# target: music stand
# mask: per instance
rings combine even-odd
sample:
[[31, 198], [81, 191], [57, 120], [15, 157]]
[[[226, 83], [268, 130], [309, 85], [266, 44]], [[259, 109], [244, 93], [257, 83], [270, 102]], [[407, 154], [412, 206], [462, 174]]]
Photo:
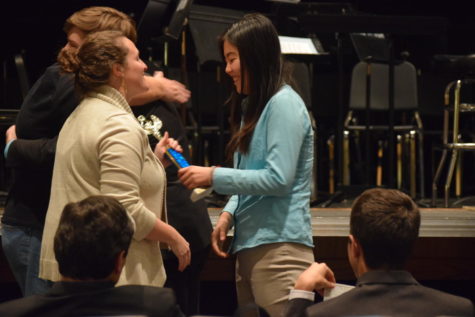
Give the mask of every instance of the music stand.
[[[447, 29], [447, 23], [446, 19], [438, 17], [402, 16], [392, 16], [361, 14], [355, 15], [345, 15], [323, 14], [316, 16], [303, 16], [299, 17], [299, 21], [304, 29], [312, 33], [324, 32], [337, 34], [337, 47], [339, 74], [339, 92], [338, 131], [340, 134], [343, 130], [343, 113], [344, 107], [342, 83], [343, 65], [342, 59], [340, 33], [347, 33], [372, 32], [380, 32], [388, 35], [389, 51], [389, 57], [388, 61], [389, 67], [389, 151], [389, 186], [395, 188], [394, 173], [394, 63], [393, 42], [391, 36], [396, 34], [403, 35], [435, 35], [440, 36], [445, 34]], [[342, 136], [337, 133], [337, 146], [340, 151], [338, 157], [338, 182], [341, 186], [342, 176]]]
[[[350, 36], [352, 43], [360, 61], [363, 61], [369, 63], [378, 62], [388, 64], [390, 57], [390, 44], [383, 33], [351, 33]], [[366, 164], [364, 164], [365, 168], [365, 175], [364, 184], [367, 188], [370, 184], [370, 167], [371, 163], [370, 146], [370, 118], [371, 82], [371, 76], [368, 70], [366, 74], [366, 96], [365, 104], [366, 120], [365, 143], [366, 147], [365, 154]]]
[[312, 128], [315, 136], [314, 141], [314, 162], [312, 172], [311, 195], [311, 204], [317, 201], [318, 197], [317, 166], [317, 128], [316, 121], [313, 115], [312, 108], [312, 96], [311, 92], [313, 85], [313, 62], [316, 56], [321, 55], [329, 55], [323, 48], [320, 42], [316, 37], [308, 38], [283, 36], [279, 36], [279, 40], [282, 54], [283, 55], [292, 59], [301, 61], [305, 64], [301, 65], [296, 64], [299, 68], [293, 66], [293, 78], [296, 85], [298, 86], [301, 97], [304, 101], [308, 110], [310, 116]]
[[353, 46], [360, 61], [365, 61], [369, 60], [375, 62], [388, 63], [390, 56], [389, 44], [388, 40], [383, 33], [351, 33], [350, 38], [353, 44]]
[[[138, 46], [146, 49], [148, 56], [145, 61], [152, 72], [158, 70], [163, 70], [167, 77], [169, 76], [168, 49], [168, 42], [178, 40], [180, 36], [187, 19], [193, 0], [149, 0], [146, 5], [138, 25]], [[175, 77], [179, 77], [184, 84], [189, 87], [186, 66], [186, 57], [183, 49], [182, 51], [180, 73], [175, 72]], [[182, 104], [180, 109], [182, 121], [185, 125], [187, 110], [191, 110], [190, 101], [188, 103]], [[154, 49], [163, 47], [163, 53], [162, 58], [158, 61], [154, 59]], [[197, 127], [191, 111], [188, 111], [189, 117], [193, 127]]]
[[[200, 76], [199, 72], [203, 70], [205, 64], [209, 67], [216, 69], [216, 82], [219, 86], [213, 93], [211, 103], [216, 103], [216, 109], [212, 114], [216, 114], [217, 122], [217, 126], [206, 126], [205, 128], [210, 132], [216, 131], [218, 137], [217, 148], [217, 162], [224, 162], [225, 142], [225, 122], [223, 104], [225, 99], [221, 83], [223, 71], [222, 68], [222, 57], [218, 43], [218, 39], [226, 30], [230, 25], [239, 20], [244, 16], [245, 12], [234, 10], [201, 5], [192, 5], [189, 16], [189, 26], [191, 35], [195, 48], [196, 57], [198, 61], [198, 76]], [[200, 103], [196, 101], [194, 110], [197, 115], [197, 131], [200, 136], [204, 134], [203, 116], [205, 112]], [[199, 100], [206, 95], [203, 85], [205, 80], [197, 80], [198, 89], [192, 93]], [[199, 141], [198, 157], [204, 157], [204, 146]]]
[[222, 62], [222, 58], [218, 44], [218, 39], [226, 30], [229, 26], [243, 17], [246, 12], [202, 5], [193, 5], [191, 8], [189, 18], [189, 25], [199, 64], [202, 65], [208, 62]]
[[156, 40], [161, 37], [165, 37], [167, 39], [177, 40], [179, 37], [189, 12], [193, 0], [180, 0], [176, 1], [170, 0], [149, 0], [143, 12], [137, 27], [138, 33], [138, 42], [141, 44]]

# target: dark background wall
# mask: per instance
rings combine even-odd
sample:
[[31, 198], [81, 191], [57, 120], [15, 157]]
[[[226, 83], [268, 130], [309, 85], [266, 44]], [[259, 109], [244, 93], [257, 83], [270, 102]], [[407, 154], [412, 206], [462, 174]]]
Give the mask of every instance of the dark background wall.
[[[41, 73], [45, 66], [54, 61], [55, 52], [64, 44], [64, 35], [62, 31], [63, 22], [73, 12], [81, 8], [93, 5], [107, 5], [132, 14], [139, 19], [147, 0], [70, 0], [66, 1], [54, 0], [35, 1], [31, 0], [3, 0], [0, 6], [1, 27], [0, 31], [2, 42], [1, 57], [7, 56], [22, 49], [26, 50], [26, 57], [33, 81]], [[355, 0], [353, 1], [346, 1], [359, 10], [376, 14], [438, 16], [447, 17], [449, 22], [447, 49], [451, 54], [463, 54], [475, 52], [475, 42], [472, 38], [475, 30], [475, 15], [468, 5], [470, 1], [457, 0], [453, 1], [435, 1], [383, 0]], [[265, 12], [269, 12], [274, 4], [270, 2], [261, 0], [197, 0], [193, 3], [248, 11], [253, 10]], [[322, 2], [336, 2], [327, 0]]]
[[[427, 157], [435, 157], [430, 154], [440, 139], [437, 135], [441, 131], [442, 95], [445, 84], [452, 79], [451, 75], [439, 71], [434, 60], [435, 54], [467, 54], [475, 52], [475, 42], [473, 38], [475, 31], [475, 12], [469, 8], [470, 1], [455, 0], [451, 1], [369, 0], [354, 0], [344, 2], [350, 5], [356, 10], [372, 14], [395, 16], [411, 16], [442, 17], [446, 19], [447, 28], [445, 33], [431, 36], [407, 36], [395, 38], [396, 54], [405, 49], [410, 52], [410, 60], [419, 69], [420, 79], [420, 105], [424, 123], [429, 136], [425, 147], [428, 153]], [[24, 0], [3, 0], [0, 5], [0, 37], [1, 41], [0, 60], [10, 62], [13, 55], [23, 51], [30, 82], [33, 83], [42, 73], [46, 67], [55, 61], [56, 52], [65, 44], [65, 35], [62, 28], [65, 19], [76, 10], [93, 5], [111, 6], [130, 14], [139, 22], [148, 0], [46, 0], [42, 1]], [[319, 123], [320, 143], [321, 147], [319, 161], [322, 172], [327, 169], [325, 142], [335, 132], [339, 93], [338, 91], [335, 35], [330, 33], [321, 34], [317, 33], [329, 55], [325, 58], [315, 60], [311, 107]], [[307, 36], [293, 21], [285, 19], [286, 10], [278, 10], [280, 5], [273, 2], [261, 0], [195, 0], [194, 4], [245, 11], [257, 11], [270, 14], [276, 22], [280, 33], [286, 35]], [[203, 75], [206, 80], [197, 79], [194, 73], [190, 77], [191, 83], [196, 82], [203, 86], [190, 87], [193, 92], [193, 107], [204, 124], [214, 125], [218, 119], [216, 115], [220, 101], [206, 99], [209, 91], [214, 91], [223, 85], [213, 82], [215, 64]], [[21, 102], [18, 85], [11, 65], [6, 62], [7, 82], [2, 82], [0, 94], [0, 108], [18, 108]], [[346, 38], [344, 42], [344, 56], [345, 86], [343, 99], [347, 101], [347, 93], [349, 85], [348, 76], [357, 58], [350, 41]], [[188, 64], [190, 72], [197, 72], [197, 63], [192, 42], [189, 48]], [[172, 66], [178, 66], [179, 45], [172, 42]], [[426, 176], [429, 184], [434, 168], [429, 161], [426, 170]], [[325, 190], [326, 182], [326, 173], [318, 173], [322, 178], [319, 183]], [[337, 4], [340, 2], [325, 0], [312, 2]], [[211, 163], [220, 164], [220, 155]], [[226, 92], [220, 94], [220, 100], [224, 99]], [[313, 3], [305, 0], [301, 3]], [[421, 26], [414, 25], [415, 30]]]

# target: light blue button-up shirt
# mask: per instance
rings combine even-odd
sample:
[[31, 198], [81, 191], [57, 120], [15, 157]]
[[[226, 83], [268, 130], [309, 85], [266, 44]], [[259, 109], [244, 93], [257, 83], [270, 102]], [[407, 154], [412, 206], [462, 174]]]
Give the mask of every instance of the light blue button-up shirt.
[[310, 208], [310, 184], [312, 175], [313, 155], [313, 133], [308, 112], [300, 97], [290, 86], [286, 85], [272, 97], [266, 105], [258, 121], [253, 134], [248, 154], [234, 153], [234, 168], [215, 168], [213, 176], [213, 187], [218, 193], [233, 195], [223, 210], [229, 212], [233, 215], [235, 230], [232, 248], [233, 253], [260, 245], [279, 242], [294, 242], [313, 247]]

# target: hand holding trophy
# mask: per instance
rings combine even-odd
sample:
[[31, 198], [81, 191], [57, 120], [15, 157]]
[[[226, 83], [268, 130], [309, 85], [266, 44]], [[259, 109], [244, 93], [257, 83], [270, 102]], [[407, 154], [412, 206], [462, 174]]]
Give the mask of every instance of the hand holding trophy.
[[[150, 120], [147, 120], [144, 115], [137, 116], [137, 118], [142, 128], [145, 130], [148, 135], [152, 135], [159, 141], [162, 137], [160, 130], [163, 126], [162, 122], [158, 117], [154, 115], [150, 115]], [[183, 155], [177, 151], [171, 148], [167, 148], [165, 153], [169, 159], [178, 169], [190, 166], [190, 165]], [[212, 192], [212, 186], [207, 188], [197, 188], [193, 189], [190, 199], [194, 202], [207, 196]]]

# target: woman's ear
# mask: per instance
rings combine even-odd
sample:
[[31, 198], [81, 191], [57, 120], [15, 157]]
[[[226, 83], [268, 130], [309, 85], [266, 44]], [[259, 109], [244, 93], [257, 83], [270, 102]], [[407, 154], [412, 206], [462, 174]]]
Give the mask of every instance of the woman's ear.
[[121, 64], [115, 63], [112, 66], [112, 75], [116, 77], [120, 78], [124, 76], [124, 68]]

